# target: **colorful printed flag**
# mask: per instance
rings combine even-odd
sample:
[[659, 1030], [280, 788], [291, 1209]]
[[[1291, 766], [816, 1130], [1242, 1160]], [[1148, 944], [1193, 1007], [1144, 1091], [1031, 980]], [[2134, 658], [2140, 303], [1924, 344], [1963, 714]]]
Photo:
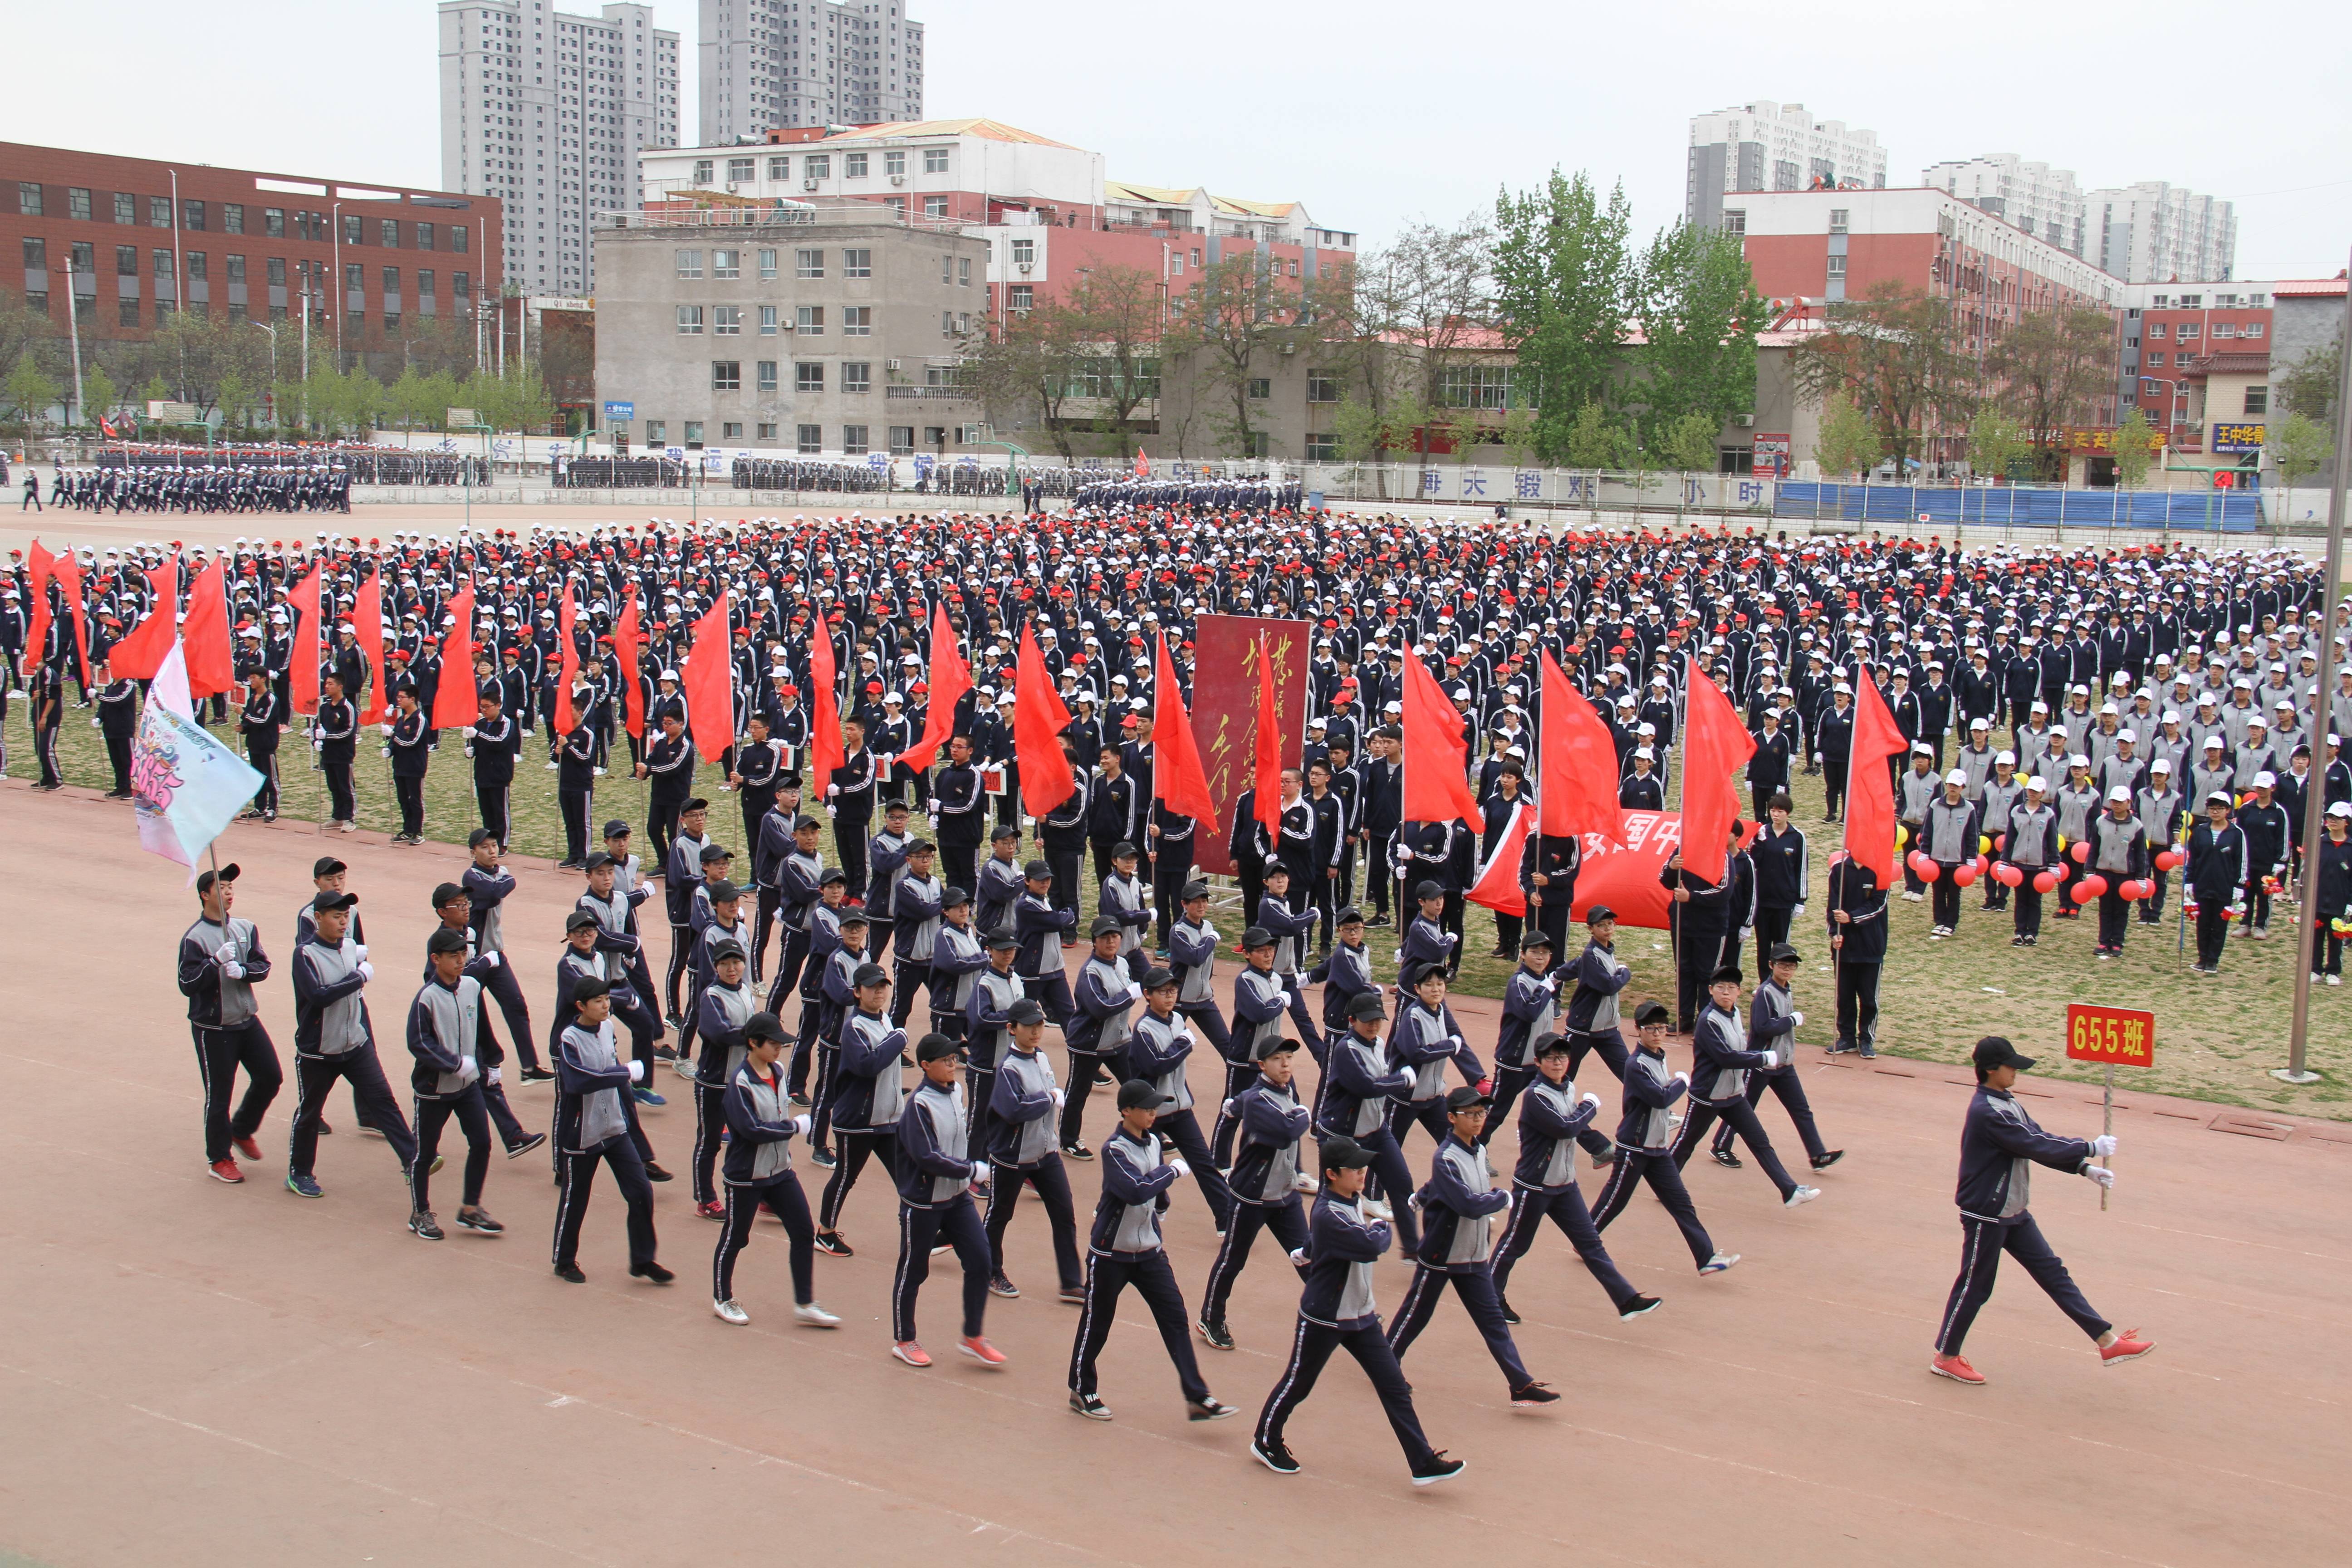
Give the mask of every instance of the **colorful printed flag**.
[[134, 811], [142, 848], [190, 868], [190, 881], [207, 847], [250, 802], [263, 783], [262, 775], [196, 722], [182, 647], [175, 642], [152, 682], [131, 752]]

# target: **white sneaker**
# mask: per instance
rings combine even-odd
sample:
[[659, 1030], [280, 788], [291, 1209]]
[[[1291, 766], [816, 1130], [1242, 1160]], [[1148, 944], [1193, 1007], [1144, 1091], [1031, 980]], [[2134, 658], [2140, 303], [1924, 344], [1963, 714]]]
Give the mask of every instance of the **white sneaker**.
[[599, 777], [606, 776], [607, 769], [601, 767], [593, 768], [593, 776]]
[[686, 1058], [678, 1058], [671, 1064], [677, 1076], [691, 1081], [698, 1081], [698, 1067], [695, 1061]]
[[1740, 1255], [1725, 1253], [1718, 1251], [1712, 1256], [1707, 1263], [1701, 1266], [1698, 1271], [1702, 1276], [1727, 1271], [1739, 1261]]
[[544, 764], [544, 771], [560, 771], [560, 763], [551, 760]]
[[1903, 896], [1904, 901], [1910, 902], [1924, 901], [1924, 894], [1916, 892], [1906, 891]]
[[2330, 986], [2339, 986], [2343, 984], [2341, 974], [2330, 973], [2326, 976], [2326, 984]]
[[795, 1306], [793, 1315], [796, 1321], [805, 1326], [823, 1329], [831, 1329], [838, 1326], [841, 1321], [840, 1317], [826, 1310], [819, 1304], [812, 1302]]
[[1363, 1199], [1360, 1205], [1361, 1209], [1367, 1215], [1379, 1220], [1390, 1220], [1393, 1218], [1393, 1210], [1388, 1203], [1379, 1200]]
[[713, 1313], [723, 1321], [733, 1326], [745, 1326], [751, 1321], [749, 1314], [731, 1299], [713, 1300]]
[[1812, 1201], [1821, 1195], [1821, 1189], [1799, 1184], [1784, 1201], [1784, 1206], [1792, 1208]]

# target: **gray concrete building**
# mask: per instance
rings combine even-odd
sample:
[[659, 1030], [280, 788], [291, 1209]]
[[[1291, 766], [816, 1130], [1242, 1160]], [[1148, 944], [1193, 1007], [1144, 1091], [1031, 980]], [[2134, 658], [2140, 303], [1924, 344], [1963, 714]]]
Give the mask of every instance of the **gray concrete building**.
[[2158, 181], [2146, 181], [2126, 187], [2090, 191], [2085, 198], [2085, 258], [2127, 283], [2168, 283], [2233, 279], [2237, 232], [2233, 203]]
[[856, 458], [875, 454], [952, 453], [978, 441], [983, 409], [958, 383], [964, 343], [986, 314], [987, 242], [962, 235], [952, 222], [905, 216], [867, 202], [820, 205], [760, 205], [607, 215], [597, 228], [596, 384], [600, 403], [630, 405], [627, 442], [636, 448], [737, 449]]
[[759, 139], [771, 128], [919, 121], [924, 118], [924, 26], [908, 17], [904, 0], [698, 0], [698, 143], [707, 147]]

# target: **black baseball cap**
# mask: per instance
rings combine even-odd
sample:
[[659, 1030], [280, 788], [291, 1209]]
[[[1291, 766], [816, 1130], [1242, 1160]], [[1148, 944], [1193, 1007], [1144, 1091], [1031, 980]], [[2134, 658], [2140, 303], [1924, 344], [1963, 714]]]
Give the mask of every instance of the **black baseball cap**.
[[1163, 966], [1153, 966], [1146, 971], [1140, 981], [1141, 987], [1147, 992], [1174, 985], [1177, 981], [1171, 971]]
[[1009, 839], [1017, 841], [1020, 836], [1018, 828], [1009, 824], [1002, 824], [991, 834], [992, 842], [999, 842]]
[[608, 840], [618, 837], [625, 838], [631, 835], [630, 826], [626, 821], [619, 819], [611, 819], [604, 823], [603, 830], [603, 837]]
[[1007, 1022], [1015, 1025], [1043, 1024], [1046, 1019], [1047, 1015], [1042, 1004], [1032, 998], [1023, 998], [1013, 1002], [1007, 1010]]
[[1786, 942], [1774, 944], [1768, 956], [1768, 964], [1777, 964], [1784, 963], [1801, 963], [1802, 960], [1797, 950]]
[[1980, 1070], [2009, 1066], [2021, 1071], [2032, 1069], [2036, 1059], [2020, 1054], [2007, 1038], [2000, 1037], [1986, 1037], [1979, 1039], [1973, 1050], [1973, 1065]]
[[1335, 917], [1335, 928], [1342, 928], [1363, 923], [1365, 918], [1360, 909], [1352, 904], [1340, 910]]
[[436, 887], [431, 897], [431, 907], [436, 910], [452, 901], [464, 900], [470, 902], [468, 895], [461, 885], [444, 881]]
[[1024, 880], [1050, 880], [1053, 875], [1051, 865], [1043, 859], [1033, 859], [1026, 863], [1024, 868]]
[[313, 902], [314, 910], [320, 912], [343, 910], [359, 901], [359, 896], [355, 892], [345, 891], [338, 893], [327, 893], [320, 895]]
[[783, 1042], [793, 1037], [774, 1013], [763, 1010], [753, 1014], [746, 1022], [743, 1032], [747, 1040], [760, 1039]]
[[1021, 944], [1019, 937], [1009, 928], [1001, 928], [987, 937], [985, 946], [992, 951], [1018, 948]]
[[961, 906], [969, 906], [971, 901], [970, 894], [961, 888], [950, 887], [943, 891], [941, 901], [942, 910]]
[[1615, 911], [1604, 904], [1593, 904], [1588, 910], [1586, 921], [1588, 926], [1604, 922], [1613, 922], [1617, 918]]
[[1415, 885], [1414, 897], [1417, 902], [1444, 898], [1444, 889], [1440, 884], [1433, 880], [1423, 880]]
[[707, 865], [718, 860], [725, 859], [732, 860], [731, 851], [720, 844], [711, 843], [705, 845], [699, 853], [699, 862]]
[[219, 868], [217, 871], [208, 869], [198, 876], [195, 886], [200, 896], [211, 889], [216, 882], [235, 882], [241, 874], [241, 867], [233, 862], [226, 866]]
[[1475, 1087], [1461, 1086], [1452, 1090], [1445, 1098], [1445, 1110], [1450, 1114], [1459, 1113], [1476, 1107], [1493, 1105], [1492, 1096], [1482, 1094]]
[[712, 903], [716, 904], [740, 900], [743, 890], [730, 880], [723, 878], [712, 879], [705, 884], [705, 893]]
[[1538, 930], [1530, 932], [1523, 939], [1519, 950], [1523, 952], [1540, 950], [1549, 952], [1552, 948], [1553, 944], [1549, 935]]
[[1097, 939], [1107, 935], [1119, 935], [1123, 929], [1118, 920], [1111, 915], [1097, 915], [1089, 927], [1089, 937]]
[[868, 963], [860, 964], [853, 973], [852, 982], [854, 987], [859, 989], [888, 984], [888, 973], [879, 964]]
[[837, 884], [845, 885], [847, 879], [845, 871], [836, 868], [827, 872], [821, 879], [820, 887]]
[[1117, 1097], [1118, 1109], [1122, 1111], [1141, 1108], [1157, 1109], [1174, 1103], [1173, 1097], [1163, 1094], [1152, 1082], [1139, 1079], [1130, 1079], [1121, 1085]]
[[1557, 1054], [1569, 1054], [1574, 1049], [1566, 1036], [1557, 1033], [1548, 1033], [1536, 1038], [1531, 1054], [1536, 1058]]
[[604, 978], [590, 976], [574, 982], [570, 994], [572, 1003], [576, 1006], [590, 1000], [607, 995], [610, 990], [608, 983]]
[[1186, 884], [1181, 890], [1181, 901], [1189, 902], [1208, 898], [1212, 892], [1208, 881], [1196, 879]]
[[600, 923], [595, 915], [584, 910], [576, 910], [566, 918], [564, 929], [567, 935], [583, 929], [595, 929]]
[[593, 853], [586, 858], [583, 869], [589, 873], [604, 866], [612, 866], [619, 864], [618, 860], [608, 853], [600, 850]]
[[1320, 1141], [1318, 1150], [1320, 1165], [1326, 1171], [1339, 1169], [1369, 1167], [1372, 1157], [1351, 1137], [1333, 1136]]
[[681, 814], [708, 810], [709, 804], [706, 798], [698, 796], [688, 799], [679, 808]]
[[1261, 926], [1252, 925], [1244, 931], [1240, 943], [1244, 951], [1276, 945], [1276, 940], [1272, 933]]
[[1385, 1018], [1386, 1011], [1381, 998], [1377, 993], [1362, 992], [1351, 998], [1347, 1005], [1347, 1013], [1349, 1019], [1374, 1020]]
[[1111, 859], [1116, 860], [1121, 858], [1134, 858], [1139, 856], [1136, 846], [1130, 842], [1122, 840], [1114, 844], [1110, 852]]
[[1737, 964], [1725, 963], [1715, 969], [1709, 976], [1709, 984], [1739, 984], [1745, 978]]
[[1298, 1042], [1276, 1036], [1270, 1036], [1258, 1043], [1254, 1051], [1255, 1059], [1262, 1061], [1276, 1055], [1295, 1053], [1299, 1047]]
[[427, 940], [428, 956], [453, 952], [462, 954], [467, 949], [467, 939], [462, 933], [446, 926], [434, 931]]
[[478, 827], [470, 832], [467, 840], [468, 848], [478, 847], [483, 843], [496, 841], [497, 836], [488, 829]]
[[919, 1064], [956, 1057], [960, 1048], [957, 1042], [940, 1033], [929, 1033], [922, 1037], [917, 1047], [917, 1059]]
[[845, 908], [840, 913], [837, 919], [838, 927], [845, 930], [853, 926], [867, 927], [871, 924], [867, 913], [864, 909]]
[[1672, 1015], [1664, 1005], [1654, 1001], [1643, 1005], [1636, 1012], [1635, 1018], [1637, 1027], [1645, 1027], [1654, 1024], [1670, 1024]]
[[348, 869], [346, 863], [332, 856], [326, 856], [315, 860], [311, 873], [314, 879], [343, 873]]

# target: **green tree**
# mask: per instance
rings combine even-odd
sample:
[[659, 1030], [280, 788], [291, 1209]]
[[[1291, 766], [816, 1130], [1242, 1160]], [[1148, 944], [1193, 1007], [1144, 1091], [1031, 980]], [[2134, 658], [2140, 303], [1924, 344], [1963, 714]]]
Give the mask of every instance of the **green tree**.
[[2143, 483], [2160, 448], [2160, 437], [2141, 409], [2135, 407], [2121, 423], [2115, 436], [2114, 455], [2117, 481], [2124, 488], [2136, 489]]
[[974, 336], [967, 347], [961, 379], [991, 410], [996, 423], [1024, 433], [1033, 426], [1068, 462], [1076, 457], [1070, 421], [1063, 412], [1085, 362], [1084, 329], [1078, 317], [1063, 303], [1051, 300], [1026, 312], [1013, 312], [996, 329]]
[[[1348, 311], [1355, 341], [1379, 358], [1369, 369], [1368, 381], [1375, 407], [1386, 402], [1386, 355], [1401, 359], [1396, 396], [1424, 410], [1441, 406], [1448, 372], [1464, 362], [1465, 353], [1481, 345], [1491, 325], [1490, 259], [1493, 237], [1482, 217], [1475, 214], [1448, 227], [1420, 220], [1410, 222], [1391, 244], [1370, 256], [1357, 272]], [[1327, 327], [1337, 324], [1337, 307], [1328, 311]], [[1427, 431], [1429, 420], [1412, 421]]]
[[1893, 455], [1903, 467], [1916, 458], [1927, 437], [1948, 422], [1965, 419], [1973, 410], [1976, 365], [1958, 350], [1951, 303], [1888, 279], [1875, 287], [1865, 299], [1827, 306], [1829, 330], [1810, 339], [1792, 353], [1790, 369], [1799, 390], [1826, 405], [1831, 394], [1843, 392], [1866, 415], [1877, 434], [1877, 454]]
[[0, 385], [0, 393], [21, 420], [29, 423], [45, 418], [49, 408], [58, 402], [62, 395], [58, 381], [37, 363], [32, 352], [20, 353], [12, 370]]
[[247, 373], [240, 367], [232, 366], [222, 373], [215, 387], [215, 405], [222, 415], [224, 426], [247, 427], [251, 422], [251, 411], [257, 395], [255, 385], [247, 377]]
[[1612, 417], [1598, 399], [1589, 399], [1579, 406], [1561, 440], [1570, 467], [1613, 471], [1633, 468], [1635, 459], [1634, 444], [1629, 432]]
[[22, 295], [12, 290], [0, 289], [0, 364], [15, 365], [29, 352], [44, 365], [61, 363], [57, 356], [60, 336], [47, 310], [36, 310], [26, 303]]
[[2291, 488], [2321, 471], [2333, 453], [2334, 444], [2331, 433], [2324, 425], [2298, 411], [2290, 413], [2269, 437], [2270, 452], [2282, 485]]
[[2279, 406], [2287, 413], [2303, 415], [2326, 427], [2333, 427], [2336, 398], [2339, 382], [2342, 339], [2340, 331], [2329, 344], [2310, 349], [2273, 380]]
[[1970, 421], [1968, 438], [1968, 455], [1973, 475], [1979, 478], [2008, 479], [2012, 464], [2033, 450], [2033, 445], [2013, 416], [2004, 410], [1990, 405], [1979, 409]]
[[2100, 398], [2113, 392], [2116, 355], [2116, 323], [2109, 312], [2094, 307], [2063, 305], [2025, 312], [1997, 339], [1986, 359], [1986, 369], [1999, 386], [1998, 400], [2019, 418], [2033, 452], [2035, 477], [2046, 481], [2063, 480], [2066, 468], [2065, 447], [2069, 426], [2087, 421]]
[[1642, 255], [1638, 270], [1637, 317], [1644, 342], [1633, 355], [1642, 378], [1625, 393], [1644, 405], [1644, 428], [1662, 433], [1693, 412], [1708, 416], [1709, 470], [1715, 434], [1728, 417], [1753, 410], [1756, 386], [1756, 335], [1769, 304], [1756, 290], [1740, 237], [1678, 223], [1657, 237]]
[[1570, 455], [1571, 436], [1586, 420], [1586, 405], [1608, 405], [1624, 363], [1627, 331], [1633, 311], [1636, 269], [1627, 244], [1632, 213], [1621, 184], [1603, 205], [1587, 174], [1568, 178], [1556, 168], [1543, 188], [1515, 195], [1506, 190], [1497, 197], [1493, 309], [1505, 345], [1516, 353], [1519, 374], [1529, 382], [1529, 405], [1539, 410], [1540, 448], [1549, 459]]
[[79, 411], [80, 423], [94, 428], [100, 418], [110, 415], [120, 395], [118, 387], [102, 363], [94, 359], [85, 369], [82, 376], [84, 405]]
[[1647, 443], [1648, 453], [1659, 468], [1684, 473], [1713, 473], [1717, 468], [1717, 442], [1722, 421], [1717, 415], [1702, 410], [1691, 410], [1664, 424], [1653, 426]]
[[1879, 431], [1871, 417], [1858, 407], [1851, 395], [1842, 390], [1832, 393], [1823, 403], [1812, 457], [1823, 475], [1841, 477], [1864, 471], [1874, 466], [1885, 451]]

